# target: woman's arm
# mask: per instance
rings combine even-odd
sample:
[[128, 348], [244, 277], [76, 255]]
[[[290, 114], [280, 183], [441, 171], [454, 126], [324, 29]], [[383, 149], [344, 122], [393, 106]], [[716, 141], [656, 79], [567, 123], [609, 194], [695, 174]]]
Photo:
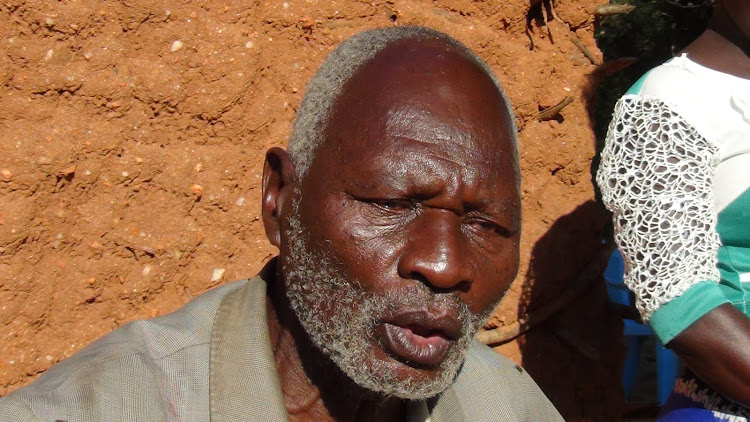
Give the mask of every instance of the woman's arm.
[[717, 217], [713, 202], [713, 173], [718, 162], [716, 149], [676, 113], [661, 101], [633, 96], [620, 101], [610, 128], [597, 177], [605, 204], [613, 213], [616, 240], [629, 265], [625, 281], [636, 295], [639, 310], [663, 342], [673, 349], [693, 372], [716, 391], [750, 407], [750, 319], [728, 302], [727, 295], [733, 293], [728, 286], [718, 285], [717, 253], [720, 243], [715, 229]]
[[726, 397], [736, 401], [750, 408], [750, 319], [731, 304], [724, 304], [706, 314], [674, 338], [668, 345], [701, 380]]
[[[676, 112], [659, 99], [630, 95], [622, 98], [618, 103], [610, 126], [597, 177], [604, 204], [612, 211], [616, 242], [626, 262], [625, 283], [635, 294], [637, 307], [644, 321], [648, 321], [657, 313], [652, 326], [664, 344], [712, 309], [727, 302], [719, 288], [720, 275], [717, 266], [717, 256], [720, 240], [716, 230], [717, 216], [713, 200], [713, 176], [717, 162], [717, 148], [702, 136]], [[671, 304], [663, 310], [664, 304]]]

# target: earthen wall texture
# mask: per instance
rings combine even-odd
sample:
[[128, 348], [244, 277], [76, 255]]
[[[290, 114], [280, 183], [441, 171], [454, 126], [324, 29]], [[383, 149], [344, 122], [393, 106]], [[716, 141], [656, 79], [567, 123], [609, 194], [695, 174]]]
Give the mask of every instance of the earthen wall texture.
[[[260, 216], [260, 182], [264, 153], [270, 146], [284, 146], [307, 81], [331, 49], [346, 37], [377, 26], [419, 24], [449, 33], [477, 52], [497, 74], [511, 98], [520, 129], [524, 226], [520, 274], [488, 327], [508, 326], [557, 300], [598, 251], [606, 217], [593, 202], [590, 165], [596, 149], [589, 113], [596, 67], [573, 42], [574, 37], [599, 57], [593, 37], [595, 0], [530, 1], [410, 0], [370, 1], [301, 0], [275, 1], [103, 1], [95, 0], [25, 1], [9, 0], [0, 4], [0, 351], [0, 396], [24, 385], [51, 366], [98, 337], [127, 322], [168, 313], [213, 286], [254, 275], [276, 252], [266, 241]], [[604, 304], [603, 287], [593, 284], [552, 317], [496, 350], [525, 365], [568, 419], [612, 420], [620, 407], [617, 327]], [[552, 120], [538, 121], [538, 113], [571, 95], [577, 98]]]

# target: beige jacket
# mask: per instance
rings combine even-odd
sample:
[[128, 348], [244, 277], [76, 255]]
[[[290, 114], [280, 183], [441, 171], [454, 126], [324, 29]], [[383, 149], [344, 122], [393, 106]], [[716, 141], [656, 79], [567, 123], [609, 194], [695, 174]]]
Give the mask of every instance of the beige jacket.
[[[217, 422], [256, 421], [271, 422], [288, 420], [272, 353], [265, 314], [266, 278], [262, 273], [251, 280], [244, 280], [216, 288], [198, 297], [174, 313], [150, 320], [132, 322], [99, 339], [70, 358], [54, 366], [28, 386], [0, 399], [0, 421], [20, 422], [25, 421], [212, 421]], [[430, 422], [483, 421], [562, 421], [561, 416], [524, 370], [475, 341], [454, 384], [437, 398], [429, 401]], [[415, 412], [426, 407], [418, 403], [410, 408]]]

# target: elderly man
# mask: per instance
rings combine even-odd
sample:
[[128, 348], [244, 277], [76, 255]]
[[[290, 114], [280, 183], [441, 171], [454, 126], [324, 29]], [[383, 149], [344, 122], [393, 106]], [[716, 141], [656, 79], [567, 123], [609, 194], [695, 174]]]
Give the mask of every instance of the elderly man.
[[134, 322], [104, 337], [0, 402], [0, 420], [89, 421], [151, 420], [214, 421], [447, 421], [562, 420], [552, 405], [523, 370], [471, 339], [514, 279], [518, 266], [520, 223], [519, 176], [514, 119], [506, 97], [485, 64], [465, 47], [446, 35], [420, 27], [395, 27], [361, 33], [343, 43], [330, 55], [308, 86], [286, 151], [276, 147], [267, 152], [263, 178], [262, 211], [267, 237], [281, 252], [256, 277], [211, 290], [172, 314], [149, 321]]

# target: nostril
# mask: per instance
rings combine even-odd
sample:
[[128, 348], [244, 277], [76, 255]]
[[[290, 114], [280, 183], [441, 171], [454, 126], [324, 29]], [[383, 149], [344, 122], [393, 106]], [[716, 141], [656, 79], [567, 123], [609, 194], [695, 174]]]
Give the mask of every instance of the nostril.
[[418, 281], [424, 284], [429, 285], [431, 285], [430, 284], [425, 276], [419, 272], [413, 271], [413, 272], [408, 273], [406, 278], [412, 280]]
[[436, 293], [450, 293], [458, 291], [463, 292], [468, 292], [471, 285], [471, 282], [467, 280], [464, 280], [453, 285], [446, 287], [439, 286], [434, 284], [427, 283], [431, 286], [431, 290]]
[[429, 277], [417, 271], [413, 271], [407, 275], [407, 279], [418, 281], [426, 285], [435, 293], [449, 293], [457, 291], [466, 292], [470, 289], [471, 281], [467, 280], [447, 282], [438, 278], [435, 276]]
[[464, 280], [459, 283], [449, 290], [455, 291], [468, 292], [470, 288], [472, 282], [468, 280]]

